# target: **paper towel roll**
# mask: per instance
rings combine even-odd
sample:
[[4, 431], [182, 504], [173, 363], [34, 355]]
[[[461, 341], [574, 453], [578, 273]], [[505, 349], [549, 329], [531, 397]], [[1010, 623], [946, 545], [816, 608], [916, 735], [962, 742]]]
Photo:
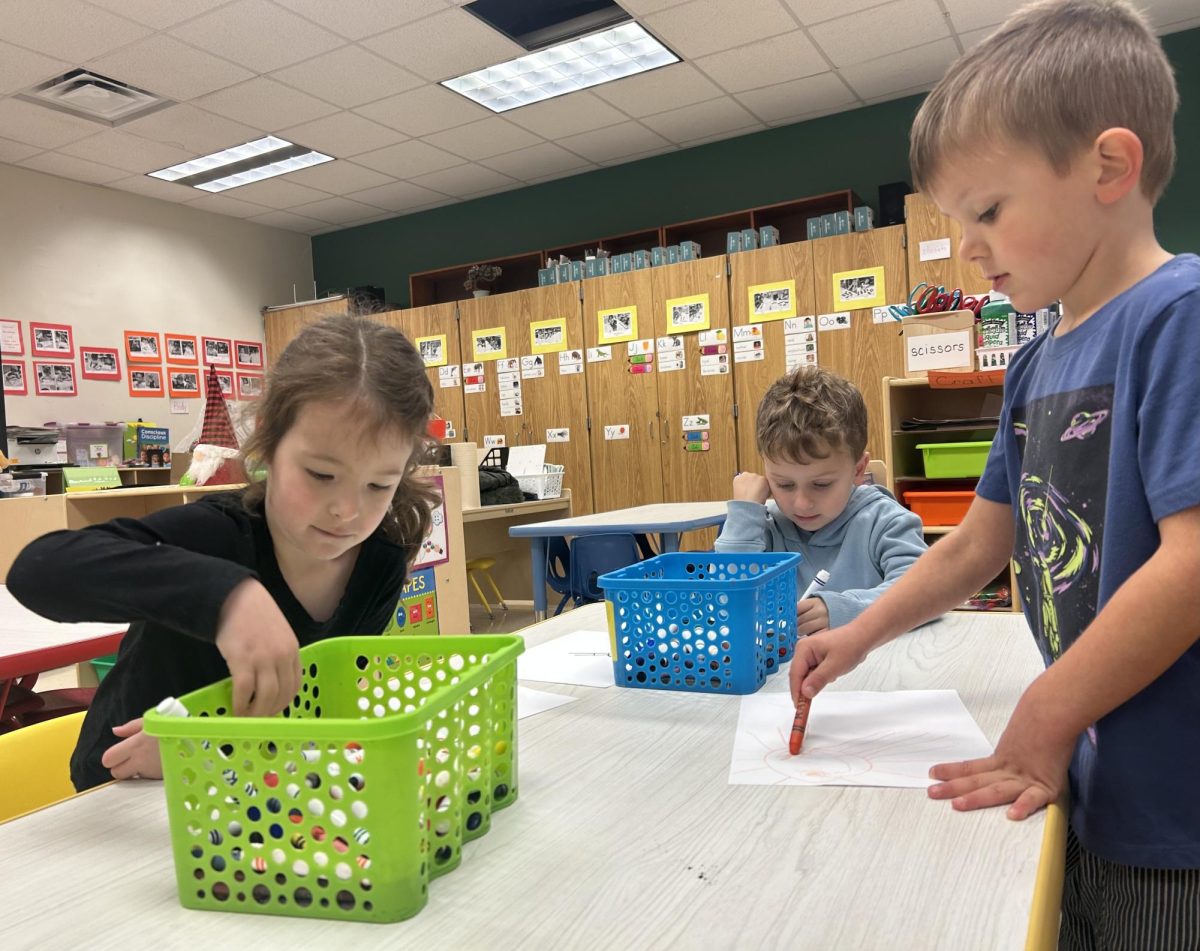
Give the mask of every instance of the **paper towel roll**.
[[471, 442], [449, 443], [451, 454], [451, 464], [458, 469], [461, 487], [462, 508], [480, 508], [480, 498], [477, 456], [477, 444]]

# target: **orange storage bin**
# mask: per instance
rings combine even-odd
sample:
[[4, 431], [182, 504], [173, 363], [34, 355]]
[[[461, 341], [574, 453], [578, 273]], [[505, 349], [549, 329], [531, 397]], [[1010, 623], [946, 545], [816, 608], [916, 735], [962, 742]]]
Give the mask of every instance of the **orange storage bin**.
[[913, 512], [919, 516], [925, 526], [949, 526], [958, 525], [965, 515], [975, 495], [974, 491], [907, 491], [902, 493], [903, 501]]

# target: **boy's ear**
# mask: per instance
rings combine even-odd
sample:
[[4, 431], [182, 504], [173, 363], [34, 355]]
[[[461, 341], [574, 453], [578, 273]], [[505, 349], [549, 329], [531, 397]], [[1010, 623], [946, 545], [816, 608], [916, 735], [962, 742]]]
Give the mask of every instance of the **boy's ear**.
[[1096, 196], [1102, 204], [1111, 205], [1139, 187], [1144, 161], [1144, 149], [1139, 137], [1127, 128], [1110, 128], [1101, 133], [1094, 142], [1092, 156], [1096, 166]]
[[856, 464], [854, 475], [854, 484], [857, 485], [863, 484], [866, 468], [870, 460], [870, 456], [869, 452], [864, 451], [861, 457]]

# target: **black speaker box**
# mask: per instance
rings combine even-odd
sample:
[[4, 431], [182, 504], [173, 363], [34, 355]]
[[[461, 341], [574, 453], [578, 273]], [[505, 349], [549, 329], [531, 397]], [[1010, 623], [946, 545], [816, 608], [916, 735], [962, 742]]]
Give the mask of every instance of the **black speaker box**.
[[880, 217], [879, 226], [885, 226], [902, 224], [906, 221], [904, 197], [914, 191], [906, 181], [878, 185], [879, 211]]

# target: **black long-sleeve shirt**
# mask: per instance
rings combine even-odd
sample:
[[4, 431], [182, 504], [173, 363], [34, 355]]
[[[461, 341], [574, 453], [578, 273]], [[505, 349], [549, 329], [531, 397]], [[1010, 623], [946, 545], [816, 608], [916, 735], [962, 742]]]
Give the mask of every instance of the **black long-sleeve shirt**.
[[179, 696], [229, 676], [228, 668], [215, 645], [220, 611], [231, 590], [246, 578], [257, 578], [271, 594], [302, 646], [331, 636], [381, 633], [387, 626], [403, 585], [409, 551], [377, 532], [364, 542], [342, 599], [330, 620], [315, 622], [292, 593], [281, 573], [263, 512], [246, 510], [240, 492], [210, 494], [195, 503], [167, 508], [141, 519], [121, 518], [80, 530], [53, 532], [32, 542], [18, 556], [8, 575], [8, 590], [27, 608], [54, 621], [129, 622], [130, 628], [120, 647], [117, 663], [100, 686], [86, 716], [71, 763], [71, 779], [78, 791], [111, 780], [111, 773], [100, 764], [103, 753], [118, 741], [111, 727], [141, 716], [166, 696]]

